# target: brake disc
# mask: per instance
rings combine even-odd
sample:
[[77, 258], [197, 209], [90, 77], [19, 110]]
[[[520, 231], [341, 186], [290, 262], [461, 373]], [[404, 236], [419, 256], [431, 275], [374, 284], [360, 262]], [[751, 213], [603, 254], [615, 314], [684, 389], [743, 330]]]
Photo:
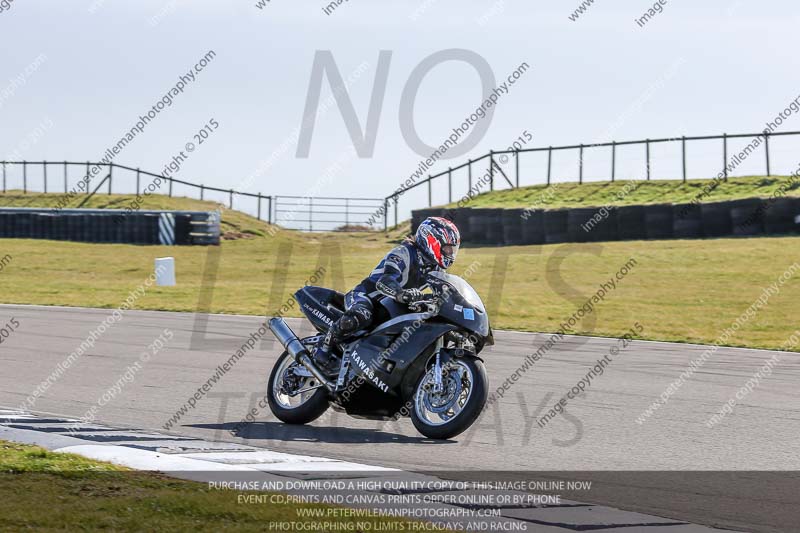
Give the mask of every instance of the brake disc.
[[433, 413], [439, 414], [447, 411], [452, 408], [454, 402], [460, 396], [463, 386], [460, 379], [455, 379], [452, 372], [446, 377], [446, 390], [439, 394], [435, 394], [427, 390], [423, 397], [423, 402], [427, 410]]

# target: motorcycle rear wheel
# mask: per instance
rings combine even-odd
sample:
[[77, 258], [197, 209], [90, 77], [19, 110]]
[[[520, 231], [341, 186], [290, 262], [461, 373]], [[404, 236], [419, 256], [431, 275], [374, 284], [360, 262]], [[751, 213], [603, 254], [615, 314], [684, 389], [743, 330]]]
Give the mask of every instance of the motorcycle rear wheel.
[[[275, 364], [270, 375], [267, 385], [267, 399], [271, 411], [278, 419], [288, 424], [306, 424], [320, 417], [329, 408], [329, 400], [327, 390], [323, 387], [303, 393], [298, 396], [293, 397], [281, 392], [281, 385], [285, 374], [293, 365], [297, 365], [292, 355], [284, 351]], [[306, 378], [300, 388], [303, 388], [317, 384], [315, 378]]]
[[481, 413], [488, 397], [488, 381], [483, 363], [478, 359], [466, 357], [454, 359], [450, 362], [451, 367], [443, 378], [444, 391], [436, 395], [432, 390], [434, 368], [430, 367], [418, 380], [412, 399], [411, 419], [416, 429], [426, 437], [434, 439], [449, 439], [468, 429], [477, 419]]

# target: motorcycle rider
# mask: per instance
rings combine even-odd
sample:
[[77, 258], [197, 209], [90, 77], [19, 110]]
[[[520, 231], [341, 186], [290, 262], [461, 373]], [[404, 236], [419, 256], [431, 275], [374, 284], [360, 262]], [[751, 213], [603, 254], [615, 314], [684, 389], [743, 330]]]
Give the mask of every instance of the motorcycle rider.
[[455, 261], [460, 244], [460, 232], [452, 221], [439, 217], [428, 217], [419, 226], [414, 237], [408, 237], [398, 246], [391, 250], [377, 266], [370, 275], [345, 295], [345, 313], [331, 327], [314, 354], [314, 362], [326, 373], [336, 372], [335, 361], [330, 354], [331, 345], [340, 343], [353, 334], [370, 326], [372, 322], [376, 303], [385, 296], [407, 305], [422, 299], [421, 288], [425, 285], [427, 273], [436, 270], [447, 270]]

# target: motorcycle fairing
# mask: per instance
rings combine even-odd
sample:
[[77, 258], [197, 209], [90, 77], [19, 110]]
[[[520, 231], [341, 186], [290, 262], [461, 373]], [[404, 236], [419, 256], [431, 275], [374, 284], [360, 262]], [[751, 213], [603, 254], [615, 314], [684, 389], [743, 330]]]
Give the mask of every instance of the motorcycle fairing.
[[[476, 301], [467, 297], [459, 292], [458, 287], [454, 287], [454, 289], [448, 290], [439, 311], [439, 316], [461, 326], [465, 329], [483, 337], [488, 337], [491, 333], [488, 315], [481, 301]], [[464, 280], [455, 276], [448, 275], [445, 279], [438, 281], [434, 278], [431, 283], [441, 283], [452, 286], [451, 283], [458, 283], [465, 287], [469, 287], [470, 291], [475, 292]]]
[[401, 386], [408, 369], [420, 358], [428, 358], [429, 348], [439, 337], [458, 328], [454, 325], [441, 322], [417, 322], [416, 314], [408, 314], [406, 318], [384, 328], [385, 324], [369, 335], [354, 342], [347, 347], [346, 352], [351, 358], [350, 371], [353, 377], [362, 376], [366, 383], [388, 394], [393, 395], [402, 394]]
[[378, 301], [387, 314], [389, 319], [392, 319], [397, 317], [409, 313], [408, 308], [406, 305], [398, 303], [397, 301], [391, 298], [387, 297], [383, 297]]

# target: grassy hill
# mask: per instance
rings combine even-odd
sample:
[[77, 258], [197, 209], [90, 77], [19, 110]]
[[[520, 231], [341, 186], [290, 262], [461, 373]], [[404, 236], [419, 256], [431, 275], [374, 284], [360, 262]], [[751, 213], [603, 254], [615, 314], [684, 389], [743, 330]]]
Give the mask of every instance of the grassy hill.
[[[465, 205], [472, 207], [517, 208], [535, 207], [541, 209], [550, 209], [570, 207], [597, 207], [609, 205], [636, 205], [662, 203], [687, 203], [697, 199], [703, 202], [711, 202], [756, 197], [768, 197], [783, 186], [789, 185], [787, 195], [800, 196], [800, 182], [785, 176], [734, 177], [713, 187], [714, 180], [689, 180], [685, 183], [679, 180], [628, 181], [576, 183], [557, 183], [550, 186], [541, 185], [483, 193], [475, 197]], [[455, 202], [447, 207], [456, 207]]]
[[[601, 336], [621, 336], [638, 320], [644, 328], [643, 339], [712, 343], [791, 265], [799, 261], [800, 236], [696, 240], [645, 241], [505, 247], [471, 247], [462, 249], [452, 271], [458, 275], [470, 270], [469, 281], [485, 299], [495, 328], [552, 332], [633, 257], [637, 265], [573, 332]], [[403, 227], [386, 234], [303, 233], [285, 230], [271, 232], [268, 225], [242, 213], [225, 210], [222, 217], [226, 228], [248, 234], [249, 238], [226, 240], [218, 247], [186, 246], [144, 246], [13, 239], [0, 239], [0, 251], [12, 258], [0, 270], [3, 303], [115, 308], [152, 273], [154, 257], [175, 256], [178, 284], [174, 287], [152, 287], [134, 303], [137, 309], [197, 312], [201, 301], [210, 301], [206, 310], [218, 313], [275, 314], [322, 264], [326, 274], [316, 284], [347, 291], [364, 278], [393, 245], [403, 237]], [[798, 329], [796, 314], [800, 293], [800, 272], [796, 273], [770, 298], [769, 304], [744, 323], [725, 345], [778, 348]], [[144, 208], [214, 209], [216, 204], [178, 198], [155, 197]], [[53, 200], [43, 195], [0, 194], [0, 205], [40, 205]], [[125, 197], [97, 196], [92, 206], [118, 205]], [[286, 316], [300, 316], [294, 308]]]

